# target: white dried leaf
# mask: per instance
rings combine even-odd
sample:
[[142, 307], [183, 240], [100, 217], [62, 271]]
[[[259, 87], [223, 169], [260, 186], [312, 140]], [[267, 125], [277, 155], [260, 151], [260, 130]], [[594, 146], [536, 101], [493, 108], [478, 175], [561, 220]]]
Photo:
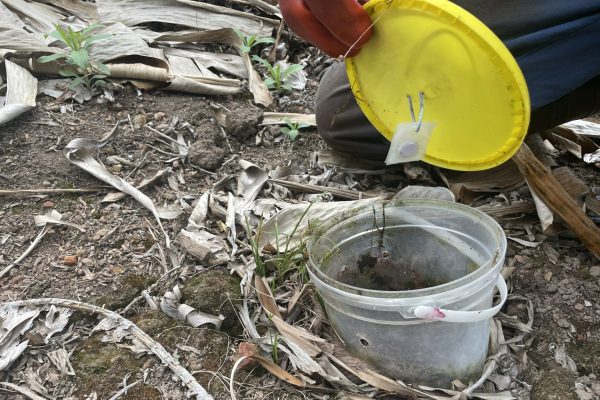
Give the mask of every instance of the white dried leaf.
[[328, 221], [343, 212], [356, 207], [366, 206], [381, 200], [376, 198], [352, 201], [343, 201], [328, 203], [317, 203], [310, 205], [307, 203], [291, 204], [268, 220], [263, 224], [258, 244], [262, 250], [267, 244], [276, 245], [274, 243], [287, 244], [289, 248], [294, 248], [299, 244], [302, 236], [311, 220]]
[[225, 264], [230, 261], [230, 257], [228, 253], [228, 248], [224, 240], [220, 237], [203, 230], [195, 231], [190, 231], [183, 229], [178, 236], [178, 241], [187, 253], [199, 259], [204, 266], [215, 266]]
[[201, 351], [194, 347], [185, 345], [178, 344], [175, 346], [183, 351], [189, 352], [202, 356], [203, 354]]
[[42, 325], [40, 322], [36, 328], [37, 333], [45, 337], [44, 342], [48, 343], [49, 339], [55, 334], [62, 331], [68, 323], [73, 311], [71, 309], [63, 308], [57, 308], [52, 305], [48, 311], [45, 319]]
[[128, 349], [137, 355], [148, 354], [152, 353], [150, 349], [141, 341], [133, 335], [128, 335], [130, 336], [125, 337], [130, 340], [130, 344], [117, 344], [118, 347], [124, 348]]
[[160, 307], [163, 312], [171, 318], [178, 319], [179, 315], [178, 310], [177, 310], [180, 303], [180, 300], [182, 296], [178, 284], [172, 290], [165, 293], [160, 303]]
[[75, 373], [69, 359], [69, 356], [67, 352], [64, 348], [60, 348], [47, 354], [50, 360], [57, 368], [61, 373], [61, 375], [67, 375], [74, 376]]
[[188, 229], [201, 227], [205, 225], [204, 224], [208, 216], [209, 200], [210, 192], [205, 192], [199, 199], [190, 216], [188, 220]]
[[0, 125], [12, 120], [27, 111], [35, 107], [36, 103], [35, 101], [37, 93], [37, 79], [24, 68], [6, 59], [4, 63], [6, 69], [7, 83], [7, 87], [5, 100], [0, 105]]
[[7, 370], [14, 361], [17, 360], [27, 347], [29, 341], [25, 341], [20, 343], [14, 343], [10, 345], [3, 346], [0, 349], [0, 371]]
[[540, 221], [543, 233], [553, 224], [554, 220], [554, 216], [551, 210], [535, 192], [532, 186], [528, 183], [529, 188], [535, 204], [538, 216]]
[[566, 123], [560, 126], [570, 130], [580, 135], [591, 137], [600, 137], [600, 124], [589, 121], [581, 120], [575, 120]]
[[[302, 90], [305, 88], [307, 81], [307, 75], [303, 68], [293, 73], [288, 75], [283, 79], [283, 83], [289, 84], [292, 88], [298, 90]], [[281, 71], [286, 71], [291, 65], [285, 61], [281, 60], [276, 63], [276, 65], [280, 65]]]
[[449, 189], [442, 187], [413, 186], [407, 186], [397, 193], [393, 198], [396, 199], [429, 199], [442, 200], [446, 201], [455, 202], [455, 196]]
[[[120, 322], [115, 318], [104, 318], [91, 332], [102, 331], [106, 331], [106, 334], [102, 335], [99, 340], [104, 343], [113, 343], [122, 348], [126, 348], [138, 355], [140, 354], [151, 353], [150, 349], [134, 335], [130, 331], [131, 324], [124, 322]], [[128, 343], [123, 343], [124, 339], [130, 342]]]
[[303, 349], [293, 341], [288, 339], [284, 337], [283, 339], [290, 350], [285, 349], [285, 346], [280, 346], [281, 350], [288, 354], [290, 360], [295, 367], [311, 376], [313, 373], [317, 373], [321, 376], [326, 377], [328, 376], [320, 365]]
[[179, 205], [175, 204], [171, 204], [169, 205], [156, 207], [157, 212], [159, 216], [161, 219], [170, 220], [176, 219], [177, 217], [183, 213], [182, 209]]
[[564, 368], [572, 372], [577, 373], [577, 366], [573, 359], [566, 353], [566, 349], [564, 344], [556, 349], [555, 356], [555, 361]]
[[9, 382], [0, 382], [0, 386], [4, 386], [19, 393], [32, 400], [46, 400], [44, 397], [40, 396], [30, 389], [26, 387], [17, 385]]
[[44, 226], [48, 224], [59, 225], [65, 225], [73, 227], [77, 229], [82, 232], [85, 232], [85, 230], [82, 226], [64, 221], [62, 221], [62, 215], [54, 209], [43, 215], [38, 215], [34, 216], [34, 223], [38, 226]]
[[222, 315], [216, 316], [198, 311], [193, 307], [186, 304], [180, 304], [178, 308], [179, 318], [187, 322], [192, 326], [196, 328], [208, 324], [213, 324], [217, 330], [219, 330], [224, 319]]
[[537, 242], [524, 240], [519, 238], [513, 237], [508, 236], [507, 239], [511, 240], [524, 246], [534, 248], [538, 247], [539, 245], [543, 243], [543, 241], [541, 241]]
[[157, 211], [151, 199], [123, 179], [110, 173], [95, 157], [94, 152], [105, 145], [117, 131], [118, 122], [112, 131], [99, 141], [90, 139], [81, 138], [77, 138], [68, 143], [63, 151], [67, 159], [71, 162], [100, 180], [131, 196], [145, 207], [152, 212], [165, 238], [167, 248], [170, 248], [170, 240], [168, 235], [164, 229]]
[[0, 307], [0, 371], [7, 369], [26, 349], [28, 341], [20, 342], [20, 337], [31, 329], [33, 323], [39, 314], [41, 310], [29, 310], [25, 308], [5, 307]]
[[[159, 171], [153, 176], [149, 178], [144, 179], [135, 187], [138, 189], [142, 189], [155, 183], [161, 179], [165, 176], [167, 176], [171, 173], [172, 169], [169, 167]], [[118, 201], [127, 197], [127, 194], [122, 192], [114, 192], [106, 195], [101, 201], [101, 203], [114, 202]]]
[[105, 317], [93, 328], [92, 333], [99, 331], [107, 331], [115, 329], [120, 323], [117, 319], [113, 318]]
[[172, 291], [166, 292], [160, 303], [161, 310], [167, 315], [172, 318], [189, 323], [191, 326], [196, 327], [207, 324], [213, 324], [216, 329], [220, 329], [224, 317], [220, 315], [216, 316], [199, 311], [189, 305], [180, 303], [182, 295], [178, 285], [175, 285]]

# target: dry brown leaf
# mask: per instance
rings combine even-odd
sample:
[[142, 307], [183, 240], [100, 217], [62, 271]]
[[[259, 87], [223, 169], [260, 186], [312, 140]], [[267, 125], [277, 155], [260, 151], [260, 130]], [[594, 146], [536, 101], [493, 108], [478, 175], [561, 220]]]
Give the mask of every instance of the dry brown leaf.
[[269, 313], [275, 317], [282, 319], [282, 317], [278, 309], [278, 307], [274, 299], [269, 286], [265, 278], [257, 275], [255, 277], [255, 286], [258, 297], [261, 304], [264, 309]]
[[586, 198], [585, 202], [586, 208], [593, 212], [597, 215], [600, 216], [600, 200], [599, 200], [593, 195], [588, 195]]
[[499, 166], [483, 171], [467, 172], [443, 170], [442, 173], [448, 182], [452, 191], [459, 201], [465, 194], [463, 192], [461, 197], [461, 190], [464, 190], [477, 193], [486, 192], [498, 192], [512, 190], [523, 186], [523, 180], [516, 165], [511, 161], [507, 161]]
[[257, 355], [252, 355], [249, 357], [259, 363], [272, 374], [281, 379], [293, 385], [298, 386], [304, 386], [304, 382], [297, 378], [292, 375], [271, 361], [261, 356]]
[[397, 382], [380, 374], [365, 366], [364, 363], [346, 354], [344, 350], [338, 349], [337, 348], [336, 353], [343, 353], [338, 357], [326, 351], [326, 354], [332, 361], [334, 363], [365, 382], [379, 389], [389, 392], [411, 396], [418, 395], [429, 397], [431, 397], [424, 392], [410, 388], [403, 384]]
[[255, 286], [259, 300], [263, 308], [269, 313], [270, 319], [283, 337], [294, 343], [308, 353], [312, 357], [318, 355], [321, 351], [313, 342], [324, 342], [324, 339], [320, 338], [291, 325], [283, 320], [265, 278], [257, 276], [255, 278]]
[[560, 167], [552, 170], [552, 172], [559, 183], [570, 196], [581, 206], [583, 206], [585, 197], [590, 193], [590, 189], [581, 179], [577, 177], [569, 167]]
[[600, 148], [597, 144], [590, 139], [584, 136], [579, 135], [571, 130], [562, 126], [553, 129], [544, 133], [544, 137], [552, 143], [556, 147], [567, 151], [581, 160], [585, 154], [593, 153]]

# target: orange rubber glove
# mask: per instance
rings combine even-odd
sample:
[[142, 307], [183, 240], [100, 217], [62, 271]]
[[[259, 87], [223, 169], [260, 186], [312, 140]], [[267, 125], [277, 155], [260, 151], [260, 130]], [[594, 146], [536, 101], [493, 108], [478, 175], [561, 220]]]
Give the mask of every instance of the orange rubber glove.
[[369, 17], [357, 0], [279, 0], [280, 8], [284, 19], [291, 29], [304, 39], [330, 56], [335, 57], [346, 54], [352, 46], [348, 56], [354, 56], [359, 52], [360, 48], [371, 36], [371, 22]]

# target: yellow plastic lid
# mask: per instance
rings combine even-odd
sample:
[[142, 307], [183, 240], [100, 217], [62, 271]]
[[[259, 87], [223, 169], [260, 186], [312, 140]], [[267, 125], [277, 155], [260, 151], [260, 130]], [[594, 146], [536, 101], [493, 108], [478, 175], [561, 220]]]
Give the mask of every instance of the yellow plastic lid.
[[478, 19], [460, 7], [446, 0], [371, 0], [364, 6], [374, 23], [372, 37], [362, 48], [358, 55], [345, 61], [352, 91], [361, 109], [378, 131], [390, 141], [398, 124], [413, 121], [406, 96], [411, 96], [418, 115], [420, 91], [424, 94], [423, 121], [435, 123], [436, 127], [427, 147], [423, 161], [442, 167], [457, 170], [481, 170], [491, 168], [505, 162], [517, 151], [527, 132], [530, 116], [530, 100], [525, 80], [517, 62], [499, 38]]

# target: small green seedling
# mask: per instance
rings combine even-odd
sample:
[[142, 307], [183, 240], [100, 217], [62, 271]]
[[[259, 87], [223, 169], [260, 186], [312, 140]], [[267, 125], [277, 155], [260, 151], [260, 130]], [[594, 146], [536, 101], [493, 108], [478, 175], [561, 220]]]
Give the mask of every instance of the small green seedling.
[[264, 82], [267, 87], [272, 90], [282, 90], [280, 89], [291, 91], [293, 86], [285, 81], [293, 74], [302, 70], [305, 66], [298, 64], [291, 64], [284, 69], [279, 63], [273, 65], [266, 60], [258, 56], [255, 55], [251, 58], [266, 68], [269, 76]]
[[260, 222], [258, 227], [256, 236], [252, 236], [250, 229], [250, 225], [246, 214], [245, 219], [248, 240], [251, 248], [252, 253], [255, 263], [255, 270], [258, 275], [262, 277], [266, 277], [267, 268], [264, 262], [261, 257], [260, 253], [260, 249], [258, 244], [260, 240], [260, 235], [262, 227], [262, 219]]
[[253, 47], [260, 44], [275, 43], [275, 39], [271, 37], [258, 37], [253, 35], [247, 36], [243, 34], [240, 30], [234, 29], [237, 36], [242, 40], [242, 44], [240, 46], [240, 50], [244, 53], [249, 53]]
[[281, 128], [280, 131], [284, 134], [288, 136], [292, 141], [296, 139], [299, 134], [300, 129], [305, 128], [310, 126], [309, 124], [296, 122], [291, 121], [289, 118], [285, 118], [284, 121], [285, 122], [287, 126]]
[[277, 333], [276, 332], [272, 341], [272, 351], [271, 353], [273, 362], [277, 364], [279, 364], [278, 346], [279, 344], [279, 337]]
[[67, 47], [67, 51], [46, 56], [39, 57], [37, 62], [46, 63], [54, 61], [63, 60], [64, 64], [59, 71], [60, 76], [71, 78], [70, 88], [73, 89], [83, 84], [89, 90], [96, 86], [104, 85], [106, 83], [103, 79], [107, 77], [110, 73], [107, 66], [99, 62], [90, 59], [89, 51], [92, 44], [98, 41], [106, 39], [111, 36], [107, 34], [95, 34], [94, 31], [105, 27], [97, 22], [79, 31], [74, 30], [70, 27], [65, 28], [55, 23], [55, 30], [47, 35], [60, 41]]

